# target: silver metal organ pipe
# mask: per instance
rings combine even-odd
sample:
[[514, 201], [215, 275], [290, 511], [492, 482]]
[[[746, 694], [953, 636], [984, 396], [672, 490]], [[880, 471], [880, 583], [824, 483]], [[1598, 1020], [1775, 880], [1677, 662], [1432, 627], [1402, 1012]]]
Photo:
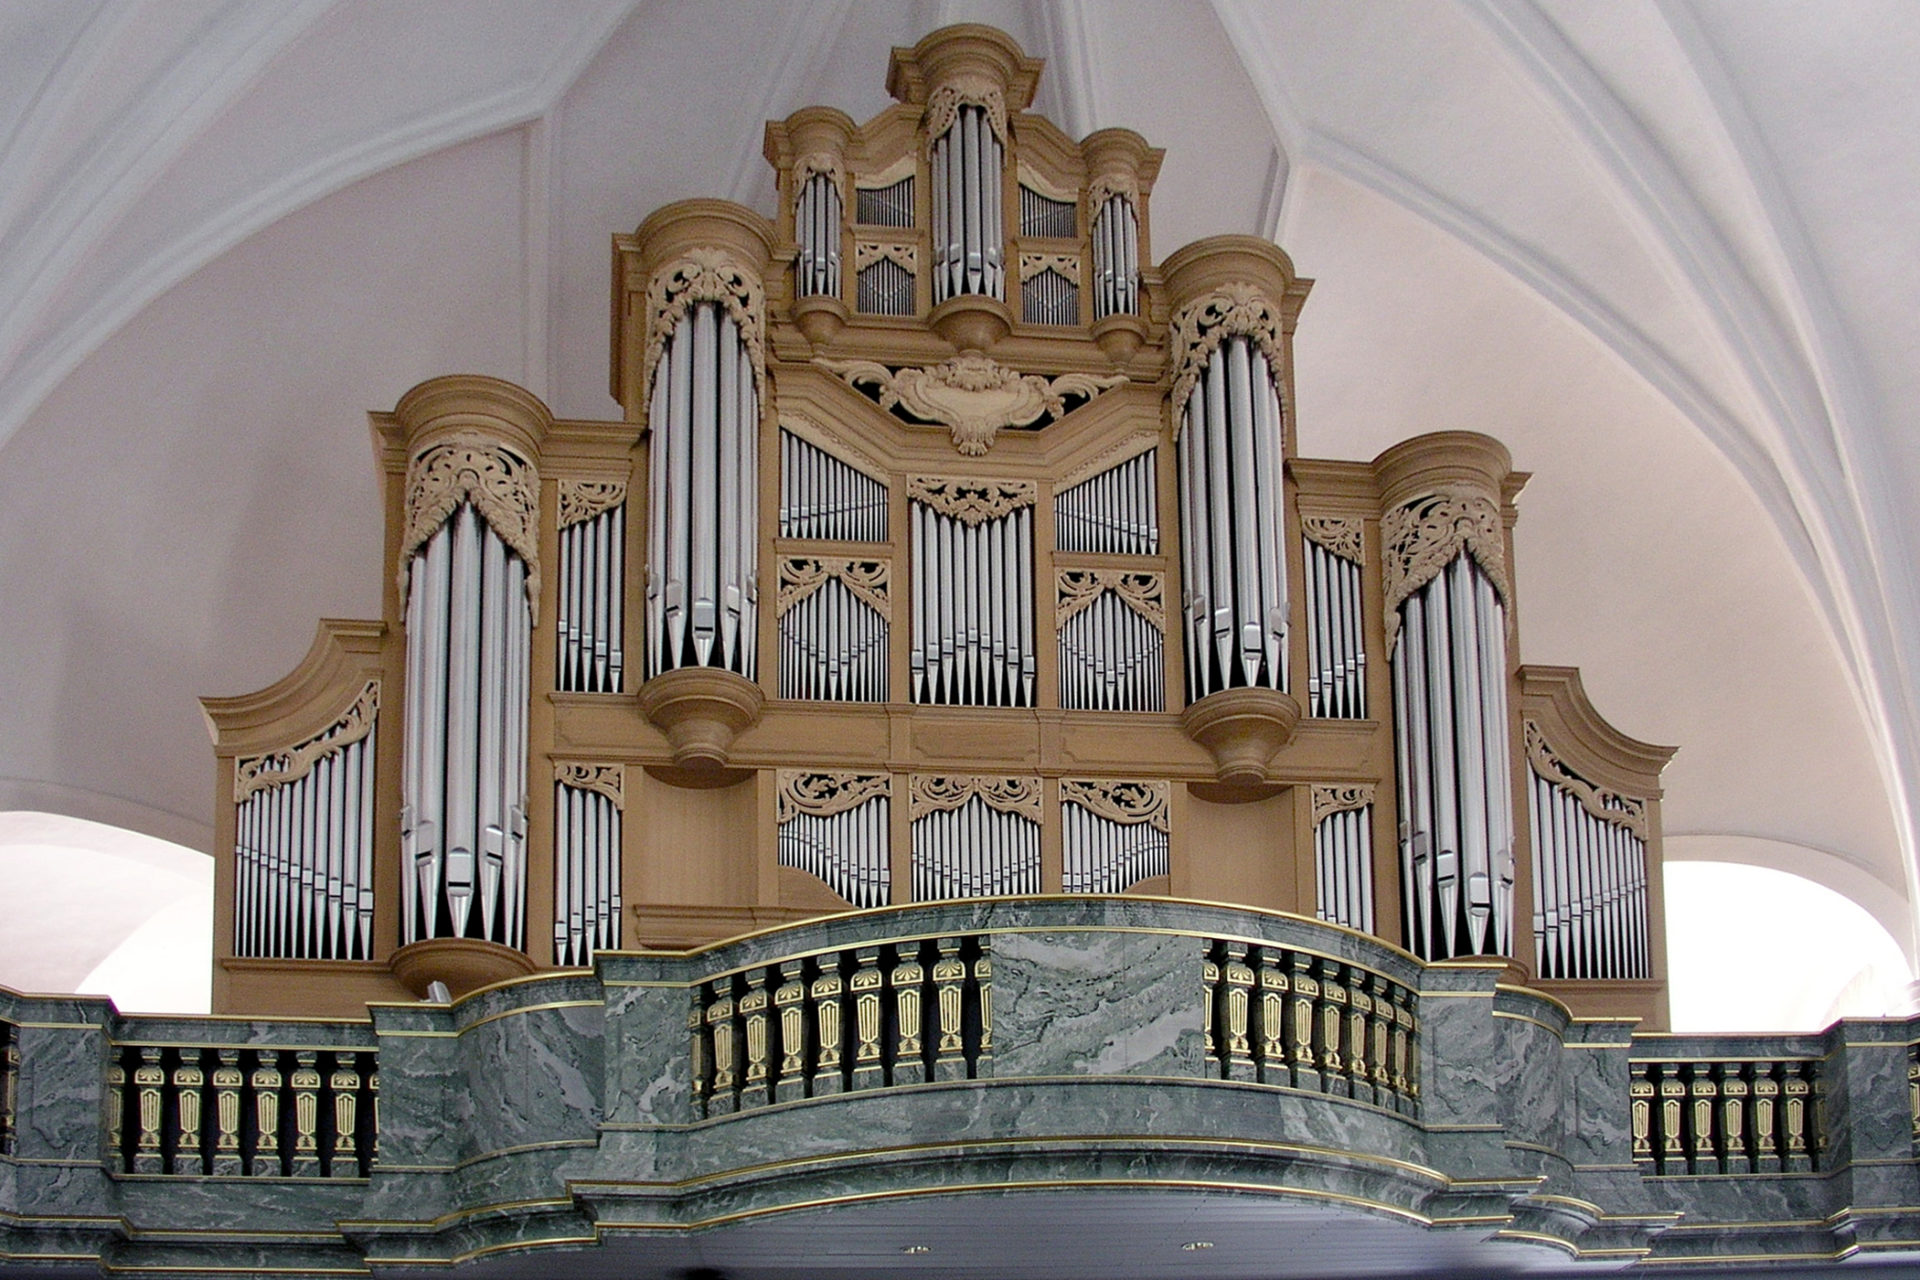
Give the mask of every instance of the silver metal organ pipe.
[[1327, 814], [1315, 827], [1316, 867], [1318, 874], [1318, 918], [1368, 932], [1373, 930], [1371, 838], [1372, 806], [1368, 805]]
[[796, 266], [796, 295], [801, 296], [823, 295], [838, 296], [841, 291], [840, 229], [842, 222], [842, 206], [838, 187], [829, 174], [814, 174], [802, 185], [796, 206], [795, 227], [799, 250]]
[[618, 882], [622, 811], [611, 798], [594, 789], [557, 782], [556, 786], [553, 930], [556, 962], [564, 966], [588, 966], [596, 952], [620, 946], [620, 899]]
[[935, 304], [961, 294], [982, 294], [1003, 299], [1005, 277], [1002, 215], [1003, 147], [982, 107], [966, 104], [958, 108], [951, 127], [931, 144], [929, 159], [932, 187]]

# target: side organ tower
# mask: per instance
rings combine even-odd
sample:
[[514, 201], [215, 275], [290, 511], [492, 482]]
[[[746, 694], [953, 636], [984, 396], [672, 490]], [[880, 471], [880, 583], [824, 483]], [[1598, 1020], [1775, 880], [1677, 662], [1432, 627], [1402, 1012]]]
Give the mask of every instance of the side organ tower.
[[1298, 457], [1292, 337], [1311, 284], [1271, 242], [1224, 235], [1153, 257], [1151, 202], [1162, 154], [1125, 129], [1073, 140], [1029, 110], [1041, 68], [1000, 32], [956, 26], [894, 53], [887, 85], [898, 103], [863, 125], [823, 107], [768, 125], [764, 149], [779, 178], [773, 216], [716, 199], [671, 204], [613, 243], [612, 386], [622, 421], [560, 421], [530, 392], [480, 376], [434, 378], [372, 420], [386, 494], [388, 590], [381, 622], [327, 622], [301, 668], [256, 696], [207, 700], [219, 764], [216, 1008], [227, 1013], [354, 1015], [368, 1002], [580, 965], [607, 951], [688, 947], [803, 918], [938, 899], [1104, 893], [1210, 900], [1319, 918], [1435, 959], [1492, 956], [1581, 1012], [1664, 1018], [1658, 778], [1670, 752], [1618, 734], [1588, 704], [1574, 670], [1521, 665], [1512, 548], [1520, 474], [1496, 440], [1459, 431], [1410, 438], [1367, 464]]

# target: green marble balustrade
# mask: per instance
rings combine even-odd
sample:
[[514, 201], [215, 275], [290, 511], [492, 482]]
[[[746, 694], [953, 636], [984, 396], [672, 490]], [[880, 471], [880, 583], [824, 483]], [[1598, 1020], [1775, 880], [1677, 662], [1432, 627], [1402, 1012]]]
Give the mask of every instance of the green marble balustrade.
[[1573, 1018], [1552, 998], [1504, 984], [1494, 962], [1425, 964], [1362, 935], [1307, 919], [1167, 900], [1059, 897], [985, 900], [850, 913], [686, 953], [606, 953], [592, 970], [529, 977], [446, 1004], [379, 1004], [364, 1021], [126, 1017], [99, 998], [0, 996], [0, 1270], [70, 1263], [171, 1274], [407, 1274], [482, 1259], [562, 1259], [596, 1246], [638, 1271], [686, 1258], [687, 1243], [799, 1213], [825, 1230], [866, 1206], [906, 1198], [1097, 1188], [1106, 1194], [1266, 1197], [1468, 1241], [1493, 1269], [1827, 1262], [1920, 1250], [1920, 1066], [1907, 1020], [1845, 1020], [1821, 1036], [1638, 1035], [1631, 1020]]

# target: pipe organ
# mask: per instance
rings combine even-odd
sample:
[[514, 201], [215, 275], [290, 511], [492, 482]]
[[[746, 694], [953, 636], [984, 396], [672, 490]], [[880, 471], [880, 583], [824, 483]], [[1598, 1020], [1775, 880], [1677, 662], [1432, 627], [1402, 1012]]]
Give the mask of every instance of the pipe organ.
[[1154, 257], [1151, 206], [1162, 154], [1121, 128], [1073, 140], [1031, 109], [1041, 67], [1000, 32], [959, 26], [895, 52], [886, 82], [896, 104], [862, 125], [831, 107], [810, 107], [766, 127], [778, 194], [769, 214], [717, 199], [669, 204], [613, 243], [613, 422], [558, 418], [530, 392], [488, 377], [436, 377], [372, 420], [385, 489], [388, 590], [380, 622], [327, 622], [306, 661], [267, 691], [206, 701], [221, 768], [218, 1005], [233, 1012], [342, 1011], [444, 982], [455, 990], [632, 947], [691, 947], [785, 920], [936, 898], [1069, 893], [1222, 901], [1316, 918], [1437, 958], [1487, 956], [1582, 1012], [1663, 1016], [1658, 775], [1669, 754], [1608, 726], [1567, 669], [1520, 664], [1512, 544], [1523, 475], [1496, 441], [1461, 431], [1415, 437], [1366, 462], [1298, 456], [1292, 338], [1311, 285], [1270, 241], [1221, 235]]

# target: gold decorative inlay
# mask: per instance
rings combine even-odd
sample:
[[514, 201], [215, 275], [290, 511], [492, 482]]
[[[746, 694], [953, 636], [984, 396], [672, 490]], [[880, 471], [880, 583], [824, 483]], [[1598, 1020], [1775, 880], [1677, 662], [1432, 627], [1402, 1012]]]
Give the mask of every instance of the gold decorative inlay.
[[624, 809], [624, 768], [621, 764], [563, 761], [554, 761], [554, 781], [570, 788], [595, 792], [612, 801], [617, 809]]
[[1316, 827], [1327, 817], [1337, 813], [1362, 809], [1373, 804], [1376, 788], [1371, 784], [1325, 785], [1316, 784], [1311, 787], [1312, 824]]
[[405, 601], [412, 557], [464, 503], [470, 503], [491, 529], [526, 564], [526, 595], [536, 620], [539, 591], [538, 516], [539, 477], [534, 464], [477, 432], [461, 431], [430, 446], [411, 458], [406, 479], [405, 520], [397, 567], [399, 595]]
[[1014, 511], [1034, 505], [1037, 500], [1037, 484], [1027, 480], [995, 481], [972, 481], [933, 477], [912, 476], [907, 479], [908, 499], [928, 506], [937, 513], [973, 526], [992, 520], [1002, 519]]
[[1044, 418], [1063, 416], [1067, 396], [1090, 398], [1128, 381], [1125, 375], [1064, 374], [1054, 378], [1019, 373], [978, 352], [967, 352], [936, 366], [893, 369], [871, 360], [814, 358], [814, 363], [836, 374], [853, 387], [873, 386], [882, 409], [902, 407], [916, 418], [950, 429], [956, 449], [965, 456], [982, 456], [989, 450], [999, 429], [1029, 427]]
[[235, 759], [234, 802], [239, 804], [258, 791], [298, 780], [310, 773], [315, 763], [324, 756], [367, 737], [373, 731], [379, 702], [379, 681], [369, 680], [350, 706], [326, 729], [285, 750], [254, 756], [240, 757]]
[[1266, 358], [1272, 377], [1279, 378], [1283, 367], [1281, 343], [1282, 323], [1280, 311], [1264, 292], [1251, 283], [1235, 281], [1183, 305], [1171, 320], [1171, 334], [1175, 375], [1169, 405], [1173, 436], [1178, 439], [1182, 426], [1186, 400], [1214, 352], [1227, 337], [1244, 336], [1254, 341]]
[[1160, 573], [1136, 572], [1114, 569], [1062, 569], [1057, 572], [1057, 624], [1062, 625], [1092, 605], [1102, 593], [1111, 591], [1128, 607], [1163, 631], [1165, 627], [1163, 577]]
[[623, 481], [590, 481], [562, 479], [557, 482], [557, 527], [563, 529], [592, 519], [620, 505], [627, 499], [627, 484]]
[[1558, 757], [1546, 740], [1539, 726], [1529, 718], [1524, 725], [1527, 754], [1532, 769], [1545, 780], [1573, 795], [1590, 816], [1627, 830], [1643, 841], [1648, 838], [1648, 823], [1645, 801], [1596, 786], [1578, 775]]
[[1169, 807], [1169, 785], [1167, 781], [1101, 780], [1062, 779], [1060, 784], [1061, 801], [1074, 803], [1108, 821], [1124, 825], [1146, 824], [1163, 833], [1170, 832]]
[[1363, 542], [1363, 522], [1357, 518], [1325, 516], [1308, 516], [1302, 518], [1302, 532], [1308, 540], [1337, 556], [1358, 563], [1364, 563]]
[[784, 617], [790, 609], [821, 588], [828, 580], [837, 579], [847, 591], [884, 618], [891, 619], [890, 590], [890, 565], [888, 561], [857, 558], [782, 557], [778, 563], [778, 587], [775, 616]]
[[1386, 634], [1390, 646], [1397, 633], [1400, 604], [1442, 572], [1464, 548], [1487, 575], [1504, 603], [1512, 603], [1504, 556], [1504, 533], [1499, 507], [1485, 495], [1467, 490], [1447, 489], [1407, 502], [1384, 515], [1381, 525]]
[[891, 795], [891, 780], [889, 776], [840, 771], [780, 770], [778, 774], [777, 821], [783, 823], [802, 813], [818, 817], [830, 817], [853, 810], [877, 798]]
[[1025, 817], [1036, 823], [1042, 821], [1042, 786], [1039, 778], [965, 775], [913, 775], [910, 781], [910, 818], [916, 820], [928, 814], [959, 809], [976, 797], [996, 811]]

